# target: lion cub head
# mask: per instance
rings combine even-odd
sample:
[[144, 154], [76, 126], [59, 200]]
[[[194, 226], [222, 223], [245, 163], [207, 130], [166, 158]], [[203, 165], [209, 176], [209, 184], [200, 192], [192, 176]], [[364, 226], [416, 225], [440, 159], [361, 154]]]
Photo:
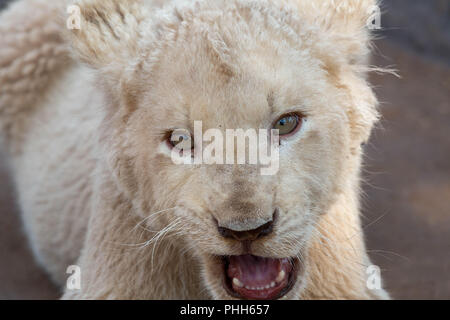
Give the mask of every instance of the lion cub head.
[[[153, 229], [175, 231], [177, 242], [198, 259], [203, 267], [204, 280], [212, 296], [219, 298], [273, 299], [283, 297], [298, 298], [306, 285], [304, 276], [308, 271], [308, 248], [319, 217], [326, 212], [338, 195], [348, 189], [356, 189], [361, 145], [368, 137], [371, 127], [377, 117], [375, 98], [365, 80], [365, 65], [369, 38], [365, 25], [372, 1], [340, 1], [350, 7], [338, 10], [332, 1], [271, 1], [178, 1], [161, 9], [154, 7], [150, 1], [90, 1], [81, 2], [81, 29], [71, 32], [73, 47], [80, 60], [95, 69], [99, 86], [106, 98], [103, 142], [113, 175], [118, 185], [134, 204], [137, 211]], [[238, 155], [237, 143], [230, 147], [227, 132], [241, 130], [248, 133], [249, 128], [269, 133], [258, 137], [258, 146], [267, 145], [277, 157], [265, 167], [258, 159], [252, 164], [248, 155], [257, 140], [244, 136], [244, 162], [220, 162], [220, 154]], [[261, 170], [275, 164], [271, 173], [263, 174]], [[173, 155], [193, 161], [174, 162]]]

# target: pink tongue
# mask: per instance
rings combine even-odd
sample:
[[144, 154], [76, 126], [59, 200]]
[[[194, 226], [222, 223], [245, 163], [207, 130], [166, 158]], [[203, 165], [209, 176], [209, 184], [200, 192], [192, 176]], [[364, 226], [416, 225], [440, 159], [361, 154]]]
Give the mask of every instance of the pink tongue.
[[288, 259], [276, 259], [259, 257], [251, 255], [242, 255], [240, 256], [231, 256], [229, 259], [229, 264], [227, 274], [230, 279], [237, 278], [246, 286], [253, 287], [257, 287], [266, 286], [276, 279], [278, 274], [282, 270], [284, 270], [287, 276], [292, 269], [291, 264]]

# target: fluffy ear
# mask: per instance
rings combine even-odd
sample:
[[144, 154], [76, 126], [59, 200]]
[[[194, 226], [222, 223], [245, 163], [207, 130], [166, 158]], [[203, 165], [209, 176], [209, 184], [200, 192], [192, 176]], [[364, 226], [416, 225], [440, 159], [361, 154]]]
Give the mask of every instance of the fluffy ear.
[[329, 47], [324, 50], [339, 51], [340, 56], [345, 58], [351, 63], [366, 62], [361, 60], [367, 56], [371, 30], [380, 28], [380, 8], [377, 0], [323, 0], [319, 1], [303, 0], [294, 0], [302, 17], [317, 26], [329, 37], [334, 41], [335, 50]]
[[378, 0], [323, 0], [319, 1], [301, 0], [295, 0], [298, 2], [300, 11], [315, 16], [315, 18], [322, 26], [331, 31], [350, 34], [361, 30], [361, 28], [373, 26], [373, 22], [371, 18], [378, 8]]
[[80, 0], [75, 4], [73, 12], [76, 27], [72, 29], [69, 35], [73, 50], [80, 60], [96, 69], [106, 68], [113, 72], [121, 72], [132, 59], [138, 55], [139, 24], [144, 19], [145, 13], [145, 8], [141, 0]]

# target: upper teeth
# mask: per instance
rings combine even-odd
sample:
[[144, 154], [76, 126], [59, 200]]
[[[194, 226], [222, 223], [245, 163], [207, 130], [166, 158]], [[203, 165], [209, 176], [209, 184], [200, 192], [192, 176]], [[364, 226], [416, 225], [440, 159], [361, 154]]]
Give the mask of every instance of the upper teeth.
[[275, 287], [276, 284], [281, 282], [285, 277], [286, 274], [284, 270], [281, 270], [277, 276], [277, 278], [269, 284], [268, 284], [264, 286], [255, 286], [257, 287], [248, 286], [244, 285], [238, 278], [234, 278], [232, 279], [232, 283], [236, 286], [240, 288], [244, 287], [249, 290], [259, 290], [268, 289], [274, 287]]

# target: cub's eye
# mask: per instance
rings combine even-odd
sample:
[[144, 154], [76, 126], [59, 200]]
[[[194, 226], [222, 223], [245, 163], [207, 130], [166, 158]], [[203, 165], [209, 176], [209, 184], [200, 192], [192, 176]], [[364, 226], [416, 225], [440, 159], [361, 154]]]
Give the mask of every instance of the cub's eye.
[[188, 130], [184, 129], [177, 129], [169, 133], [167, 140], [170, 146], [181, 150], [190, 150], [194, 149], [194, 141], [191, 134]]
[[273, 129], [278, 129], [279, 131], [279, 136], [288, 136], [294, 134], [300, 128], [301, 124], [301, 120], [299, 115], [295, 114], [286, 114], [288, 115], [283, 115], [280, 119], [276, 121], [273, 127]]

